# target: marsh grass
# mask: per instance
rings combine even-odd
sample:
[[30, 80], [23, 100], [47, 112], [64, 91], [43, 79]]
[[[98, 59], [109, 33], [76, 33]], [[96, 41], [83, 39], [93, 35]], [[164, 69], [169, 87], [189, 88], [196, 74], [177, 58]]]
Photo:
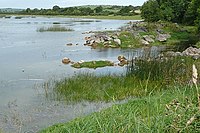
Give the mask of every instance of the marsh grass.
[[132, 47], [133, 48], [140, 47], [141, 45], [140, 40], [132, 35], [132, 33], [128, 32], [121, 32], [119, 36], [120, 41], [121, 39], [122, 44], [119, 46], [122, 48]]
[[57, 25], [53, 25], [52, 27], [42, 27], [36, 30], [39, 32], [66, 32], [75, 31], [73, 29], [61, 26]]
[[[145, 95], [145, 85], [143, 85], [147, 82], [142, 80], [141, 85], [138, 80], [133, 77], [128, 77], [116, 75], [105, 75], [97, 76], [93, 74], [80, 74], [73, 77], [65, 79], [56, 83], [54, 88], [53, 91], [54, 98], [58, 100], [63, 100], [69, 102], [78, 102], [83, 100], [92, 101], [112, 101], [113, 99], [118, 100], [126, 99], [126, 98], [134, 96], [140, 96]], [[156, 83], [158, 82], [152, 82], [149, 86], [153, 89], [155, 89], [160, 85]]]
[[143, 57], [132, 61], [129, 65], [127, 71], [127, 76], [134, 76], [141, 80], [145, 80], [149, 79], [152, 81], [157, 81], [162, 82], [162, 84], [166, 83], [167, 84], [172, 84], [173, 82], [180, 83], [188, 83], [192, 74], [192, 68], [191, 70], [194, 60], [190, 57], [176, 57], [159, 59], [155, 58], [148, 58], [150, 57], [144, 58]]
[[94, 68], [95, 69], [101, 67], [112, 66], [115, 64], [113, 62], [109, 61], [104, 61], [100, 60], [98, 61], [91, 61], [80, 63], [76, 63], [72, 65], [72, 67], [77, 68]]
[[164, 132], [168, 133], [181, 132], [200, 132], [200, 110], [198, 109], [197, 84], [197, 80], [195, 86], [190, 82], [192, 74], [192, 67], [194, 63], [198, 66], [199, 61], [194, 61], [190, 58], [177, 57], [175, 58], [169, 58], [165, 60], [150, 59], [146, 60], [142, 59], [135, 61], [133, 61], [127, 69], [127, 75], [123, 76], [115, 75], [105, 75], [97, 76], [90, 74], [77, 75], [71, 78], [66, 79], [56, 83], [54, 91], [58, 99], [61, 98], [68, 101], [79, 101], [83, 100], [92, 101], [106, 101], [126, 99], [132, 97], [132, 99], [127, 103], [120, 105], [115, 105], [107, 109], [100, 112], [94, 113], [86, 117], [78, 118], [67, 123], [57, 124], [46, 129], [40, 132], [45, 133], [61, 132], [59, 133], [76, 132], [80, 133], [85, 132], [104, 132], [108, 133], [115, 132]]
[[193, 62], [198, 66], [199, 62], [194, 62], [191, 58], [177, 57], [176, 58], [172, 58], [160, 60], [154, 59], [147, 60], [141, 59], [133, 60], [128, 66], [126, 75], [122, 76], [123, 75], [98, 75], [85, 73], [76, 75], [70, 78], [67, 78], [60, 81], [55, 81], [55, 85], [53, 86], [52, 94], [51, 93], [53, 99], [61, 100], [69, 102], [78, 102], [83, 100], [90, 101], [105, 101], [120, 100], [125, 99], [131, 97], [138, 97], [145, 96], [152, 92], [154, 93], [159, 92], [166, 89], [171, 86], [191, 84], [192, 66]]

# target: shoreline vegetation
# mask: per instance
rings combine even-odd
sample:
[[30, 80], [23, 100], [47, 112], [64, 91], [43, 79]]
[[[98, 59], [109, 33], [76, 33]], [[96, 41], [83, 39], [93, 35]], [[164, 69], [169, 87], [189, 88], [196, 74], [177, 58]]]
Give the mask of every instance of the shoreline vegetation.
[[[128, 68], [126, 75], [102, 75], [98, 76], [91, 74], [81, 74], [56, 82], [53, 90], [53, 94], [49, 93], [51, 99], [54, 98], [58, 100], [75, 103], [83, 100], [90, 101], [107, 101], [105, 102], [121, 100], [129, 98], [128, 102], [120, 105], [116, 105], [104, 110], [85, 117], [77, 118], [69, 122], [54, 125], [41, 131], [41, 133], [49, 133], [58, 132], [62, 133], [69, 132], [94, 132], [98, 131], [105, 132], [139, 132], [137, 131], [146, 132], [176, 132], [180, 131], [187, 132], [199, 131], [200, 120], [199, 115], [200, 111], [198, 108], [197, 91], [191, 80], [191, 75], [193, 74], [192, 65], [195, 64], [199, 74], [200, 70], [199, 65], [200, 61], [196, 60], [196, 61], [189, 57], [184, 58], [182, 57], [171, 57], [173, 58], [159, 60], [153, 59], [149, 60], [139, 59], [135, 67], [132, 62]], [[191, 121], [191, 123], [189, 119], [195, 119]]]
[[144, 20], [141, 17], [141, 15], [129, 16], [121, 16], [119, 15], [115, 16], [109, 15], [111, 16], [97, 16], [99, 15], [91, 16], [81, 16], [65, 15], [32, 15], [16, 14], [0, 14], [0, 18], [6, 17], [7, 18], [11, 18], [11, 16], [18, 16], [23, 18], [24, 17], [40, 17], [38, 16], [45, 17], [53, 17], [57, 18], [55, 17], [68, 18], [75, 18], [79, 19], [77, 18], [90, 19], [109, 19], [113, 20], [111, 19], [116, 20]]
[[[165, 12], [175, 10], [179, 13], [178, 9], [185, 8], [197, 10], [194, 6], [196, 0], [192, 1], [189, 6], [182, 7], [178, 4], [165, 6], [168, 2], [161, 2], [150, 0], [145, 2], [141, 9], [144, 22], [135, 23], [131, 23], [126, 26], [121, 28], [121, 32], [106, 33], [102, 32], [86, 38], [86, 46], [91, 46], [92, 48], [105, 47], [114, 48], [112, 47], [125, 48], [148, 47], [161, 45], [168, 46], [172, 46], [171, 51], [167, 51], [155, 58], [146, 57], [136, 60], [132, 60], [126, 65], [127, 70], [125, 75], [98, 75], [84, 74], [76, 75], [71, 78], [64, 79], [55, 83], [51, 96], [58, 100], [65, 101], [78, 102], [83, 100], [92, 101], [115, 101], [130, 98], [127, 103], [119, 105], [115, 105], [109, 108], [99, 112], [93, 113], [89, 116], [77, 118], [69, 122], [57, 124], [40, 131], [43, 133], [64, 132], [145, 132], [200, 132], [200, 104], [198, 74], [200, 71], [199, 62], [200, 52], [198, 48], [200, 44], [199, 35], [199, 21], [194, 19], [200, 19], [197, 15], [190, 19], [191, 24], [181, 23], [185, 12], [180, 12], [179, 16], [173, 16], [173, 13], [169, 14]], [[169, 7], [165, 10], [161, 7]], [[186, 17], [191, 14], [186, 13]]]

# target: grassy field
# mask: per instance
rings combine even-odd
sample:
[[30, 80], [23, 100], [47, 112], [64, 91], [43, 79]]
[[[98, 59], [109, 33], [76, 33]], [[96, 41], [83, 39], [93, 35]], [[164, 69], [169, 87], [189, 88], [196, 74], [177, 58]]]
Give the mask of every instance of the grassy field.
[[136, 15], [134, 16], [65, 16], [63, 17], [74, 18], [80, 18], [95, 19], [107, 19], [122, 20], [142, 20], [141, 16], [140, 15]]

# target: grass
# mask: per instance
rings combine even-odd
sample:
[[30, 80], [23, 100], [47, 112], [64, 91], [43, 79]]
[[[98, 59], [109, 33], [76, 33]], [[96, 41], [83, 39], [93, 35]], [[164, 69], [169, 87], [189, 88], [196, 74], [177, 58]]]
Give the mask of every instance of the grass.
[[[57, 18], [55, 17], [68, 18], [78, 18], [93, 19], [106, 19], [121, 20], [142, 20], [141, 16], [140, 15], [130, 16], [112, 16], [114, 15], [108, 16], [73, 16], [59, 15], [54, 16], [52, 15], [27, 15], [13, 14], [8, 14], [11, 16], [23, 16], [21, 17], [26, 16], [40, 16], [49, 17], [53, 17]], [[3, 15], [8, 15], [6, 14], [0, 14]]]
[[[128, 97], [137, 96], [141, 96], [145, 95], [145, 83], [148, 81], [141, 81], [141, 82], [137, 79], [136, 78], [112, 75], [106, 75], [98, 76], [91, 74], [82, 74], [57, 82], [54, 87], [52, 95], [54, 99], [61, 100], [69, 102], [78, 102], [83, 100], [90, 101], [112, 101], [113, 99], [120, 100], [125, 99]], [[151, 86], [151, 89], [155, 89], [159, 88], [159, 83], [155, 82], [152, 82], [150, 86]], [[149, 90], [147, 91], [151, 91], [153, 90]]]
[[110, 61], [103, 61], [99, 60], [101, 61], [91, 61], [80, 63], [76, 63], [72, 65], [72, 67], [77, 68], [94, 68], [95, 69], [100, 67], [113, 66], [114, 64]]
[[200, 41], [198, 41], [195, 46], [198, 48], [200, 48]]
[[[120, 105], [115, 105], [107, 109], [100, 112], [94, 113], [88, 116], [76, 119], [69, 122], [55, 125], [41, 131], [41, 133], [52, 133], [56, 132], [63, 133], [69, 133], [74, 132], [78, 133], [95, 132], [104, 132], [108, 133], [119, 132], [163, 132], [171, 133], [178, 132], [200, 132], [200, 116], [199, 118], [200, 111], [197, 109], [196, 102], [195, 88], [188, 86], [181, 86], [179, 87], [173, 87], [170, 89], [161, 93], [158, 93], [154, 95], [149, 94], [148, 96], [131, 100], [128, 103]], [[195, 115], [195, 119], [187, 126], [188, 121]]]
[[[194, 62], [191, 58], [177, 57], [178, 58], [173, 58], [166, 60], [159, 60], [155, 59], [149, 60], [140, 60], [134, 61], [130, 63], [127, 69], [127, 74], [123, 76], [111, 75], [103, 75], [97, 76], [93, 74], [83, 74], [72, 76], [74, 77], [64, 79], [56, 82], [53, 88], [52, 94], [49, 94], [53, 99], [62, 100], [70, 102], [78, 102], [83, 100], [92, 101], [105, 101], [120, 100], [125, 99], [129, 97], [139, 97], [147, 95], [151, 92], [159, 92], [163, 89], [165, 89], [170, 86], [174, 86], [178, 84], [188, 84], [192, 74], [191, 69], [193, 63], [199, 66], [199, 61]], [[200, 71], [200, 67], [196, 68]]]
[[197, 88], [191, 84], [192, 70], [192, 64], [196, 64], [198, 72], [199, 73], [200, 69], [199, 61], [194, 61], [190, 58], [176, 57], [178, 58], [169, 58], [166, 60], [149, 59], [147, 60], [142, 58], [132, 62], [127, 69], [127, 75], [123, 76], [115, 75], [105, 75], [97, 76], [90, 74], [77, 75], [73, 77], [57, 82], [53, 90], [54, 97], [58, 100], [62, 100], [78, 102], [83, 100], [92, 101], [111, 101], [120, 100], [128, 98], [133, 98], [127, 104], [115, 105], [107, 109], [100, 112], [94, 113], [88, 116], [76, 119], [69, 122], [55, 125], [41, 131], [43, 133], [50, 133], [57, 132], [61, 133], [72, 132], [117, 132], [165, 132], [169, 133], [180, 132], [200, 132], [200, 110], [198, 109]]
[[73, 17], [84, 18], [99, 19], [109, 19], [124, 20], [142, 20], [141, 16], [140, 15], [137, 15], [133, 16], [71, 16]]
[[131, 48], [135, 48], [141, 46], [140, 40], [132, 35], [132, 33], [125, 31], [123, 32], [121, 32], [119, 36], [120, 41], [121, 39], [122, 44], [119, 46], [122, 48], [126, 48], [130, 47]]
[[186, 48], [188, 45], [189, 44], [197, 44], [195, 43], [199, 40], [199, 36], [196, 31], [198, 30], [193, 26], [188, 26], [178, 25], [173, 23], [167, 22], [159, 22], [155, 23], [144, 23], [138, 26], [143, 27], [145, 27], [147, 30], [147, 32], [139, 32], [140, 36], [147, 35], [153, 35], [155, 38], [157, 35], [157, 29], [161, 30], [164, 34], [168, 33], [172, 36], [165, 42], [162, 42], [156, 41], [153, 43], [150, 44], [153, 45], [174, 45], [172, 46], [179, 45], [177, 46], [183, 45], [187, 45]]
[[57, 25], [55, 25], [51, 27], [42, 27], [36, 30], [39, 32], [68, 32], [73, 31], [73, 29], [64, 27]]

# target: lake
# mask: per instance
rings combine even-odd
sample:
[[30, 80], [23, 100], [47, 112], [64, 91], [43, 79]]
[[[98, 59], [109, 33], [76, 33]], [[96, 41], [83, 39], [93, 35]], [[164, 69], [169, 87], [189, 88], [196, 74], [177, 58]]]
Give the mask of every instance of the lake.
[[[69, 18], [43, 17], [24, 17], [20, 19], [13, 17], [10, 18], [0, 18], [0, 129], [6, 132], [35, 132], [43, 128], [56, 123], [68, 121], [76, 117], [86, 115], [92, 112], [101, 110], [103, 108], [111, 106], [114, 103], [102, 103], [104, 102], [93, 103], [83, 102], [76, 104], [67, 105], [58, 101], [50, 100], [46, 99], [43, 87], [44, 83], [50, 80], [59, 80], [66, 77], [69, 77], [77, 73], [88, 72], [100, 74], [115, 73], [124, 73], [127, 68], [118, 66], [93, 69], [77, 69], [73, 68], [69, 65], [64, 65], [61, 61], [63, 57], [67, 57], [76, 62], [82, 60], [86, 61], [97, 60], [110, 60], [116, 62], [119, 55], [132, 56], [137, 56], [145, 52], [145, 49], [113, 49], [109, 48], [93, 49], [90, 47], [82, 45], [85, 43], [84, 37], [91, 35], [81, 33], [92, 31], [117, 30], [119, 27], [124, 26], [129, 20], [99, 20], [91, 19]], [[37, 30], [42, 27], [49, 27], [56, 24], [74, 29], [72, 32], [38, 32]], [[157, 47], [153, 47], [149, 50], [152, 52], [158, 49]], [[78, 45], [66, 46], [67, 43], [79, 44]]]

